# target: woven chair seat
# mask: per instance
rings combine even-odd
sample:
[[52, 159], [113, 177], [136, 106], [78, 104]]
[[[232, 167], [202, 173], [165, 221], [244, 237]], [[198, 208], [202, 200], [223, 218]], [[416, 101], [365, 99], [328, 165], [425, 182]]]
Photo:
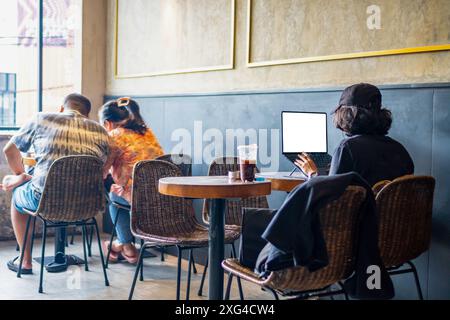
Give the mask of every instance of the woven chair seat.
[[266, 282], [267, 284], [267, 279], [261, 278], [260, 279], [259, 275], [249, 268], [246, 267], [240, 264], [238, 260], [233, 258], [228, 258], [230, 259], [225, 259], [222, 263], [222, 267], [223, 267], [225, 271], [227, 271], [235, 275], [240, 278], [261, 286], [265, 286]]
[[[177, 233], [173, 235], [168, 234], [166, 235], [162, 235], [148, 234], [141, 230], [136, 230], [133, 234], [137, 237], [144, 239], [146, 241], [151, 242], [158, 246], [170, 246], [179, 245], [183, 246], [204, 247], [208, 246], [208, 242], [209, 232], [208, 228], [199, 224], [190, 232], [185, 232]], [[239, 238], [240, 234], [238, 231], [232, 230], [225, 228], [225, 243], [232, 243]]]
[[241, 233], [242, 229], [242, 227], [237, 225], [225, 225], [225, 230], [231, 230], [238, 233]]

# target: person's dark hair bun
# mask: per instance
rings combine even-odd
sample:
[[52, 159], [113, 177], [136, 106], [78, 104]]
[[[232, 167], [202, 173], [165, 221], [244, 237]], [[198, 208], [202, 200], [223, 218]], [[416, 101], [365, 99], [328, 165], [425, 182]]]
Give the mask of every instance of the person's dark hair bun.
[[130, 100], [128, 106], [119, 106], [117, 101], [109, 101], [101, 108], [99, 116], [101, 121], [103, 122], [107, 120], [117, 124], [121, 127], [129, 129], [137, 133], [141, 134], [145, 134], [147, 130], [147, 126], [140, 113], [139, 106], [134, 100]]

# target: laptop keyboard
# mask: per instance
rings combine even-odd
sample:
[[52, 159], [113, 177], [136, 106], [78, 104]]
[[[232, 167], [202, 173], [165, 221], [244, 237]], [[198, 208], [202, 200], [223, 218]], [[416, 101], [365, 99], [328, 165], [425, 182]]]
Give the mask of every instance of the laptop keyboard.
[[318, 168], [322, 168], [324, 169], [329, 167], [330, 166], [332, 157], [327, 153], [311, 153], [309, 154], [314, 161], [316, 165]]

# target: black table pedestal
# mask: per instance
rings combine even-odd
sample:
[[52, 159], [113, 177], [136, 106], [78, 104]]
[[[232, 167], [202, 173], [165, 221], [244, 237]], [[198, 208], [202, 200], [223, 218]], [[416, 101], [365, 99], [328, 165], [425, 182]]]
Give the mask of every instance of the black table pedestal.
[[210, 199], [210, 215], [209, 228], [210, 228], [209, 237], [209, 300], [223, 300], [224, 276], [224, 272], [221, 264], [224, 258], [224, 239], [225, 233], [224, 229], [225, 221], [225, 217], [226, 199]]
[[34, 260], [40, 264], [44, 263], [45, 267], [48, 272], [53, 273], [65, 272], [69, 266], [73, 265], [77, 265], [84, 264], [84, 260], [74, 255], [65, 255], [66, 239], [66, 227], [60, 227], [55, 229], [55, 245], [54, 256], [45, 257], [42, 263], [41, 258], [35, 258]]

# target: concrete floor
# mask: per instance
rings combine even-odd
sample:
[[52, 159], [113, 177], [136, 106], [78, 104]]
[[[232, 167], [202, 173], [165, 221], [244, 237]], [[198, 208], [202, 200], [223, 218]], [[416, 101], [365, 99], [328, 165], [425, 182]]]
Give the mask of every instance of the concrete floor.
[[[108, 275], [110, 282], [110, 286], [105, 288], [97, 244], [93, 243], [92, 256], [89, 260], [90, 271], [84, 271], [84, 266], [72, 266], [66, 273], [51, 274], [44, 271], [44, 294], [38, 294], [39, 270], [39, 264], [34, 263], [33, 269], [34, 275], [24, 275], [20, 279], [6, 267], [6, 262], [17, 255], [15, 249], [16, 245], [14, 241], [0, 242], [0, 300], [7, 300], [112, 300], [120, 300], [127, 299], [130, 288], [135, 267], [126, 263], [111, 264], [108, 270]], [[133, 299], [140, 300], [175, 299], [176, 281], [176, 257], [166, 255], [166, 261], [161, 263], [159, 255], [155, 258], [148, 258], [144, 260], [144, 282], [138, 281]], [[272, 299], [271, 295], [260, 290], [260, 288], [243, 281], [245, 299]], [[197, 265], [198, 273], [192, 275], [190, 298], [193, 300], [206, 299], [206, 297], [197, 297], [197, 291], [200, 283], [203, 266]], [[75, 240], [75, 244], [67, 248], [67, 253], [83, 256], [80, 235]], [[47, 240], [46, 254], [50, 256], [53, 251], [53, 237]], [[182, 298], [185, 298], [186, 272], [182, 272]], [[41, 246], [40, 241], [36, 239], [34, 256], [40, 255]], [[231, 299], [238, 299], [236, 281], [233, 284]], [[182, 270], [187, 271], [187, 261], [183, 260]], [[206, 280], [203, 295], [207, 294], [208, 285]]]

